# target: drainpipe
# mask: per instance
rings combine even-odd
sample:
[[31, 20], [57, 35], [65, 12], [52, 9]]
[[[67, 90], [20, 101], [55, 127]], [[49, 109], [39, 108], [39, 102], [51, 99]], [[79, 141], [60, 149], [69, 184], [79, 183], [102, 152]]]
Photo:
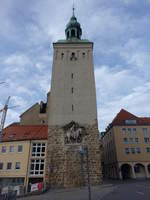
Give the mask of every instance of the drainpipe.
[[28, 179], [29, 169], [30, 165], [29, 167], [30, 160], [31, 150], [31, 139], [29, 145], [29, 152], [28, 157], [27, 170], [26, 177], [25, 181], [26, 179], [25, 189], [25, 193], [27, 193], [28, 189]]

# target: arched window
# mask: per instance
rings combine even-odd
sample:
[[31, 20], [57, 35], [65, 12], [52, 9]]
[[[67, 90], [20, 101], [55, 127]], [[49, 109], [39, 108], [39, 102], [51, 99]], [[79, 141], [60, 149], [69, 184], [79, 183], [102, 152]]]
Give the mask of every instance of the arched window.
[[69, 30], [67, 33], [67, 38], [69, 38]]
[[77, 60], [77, 59], [74, 52], [72, 52], [70, 60]]
[[75, 37], [75, 30], [73, 28], [71, 31], [71, 37]]

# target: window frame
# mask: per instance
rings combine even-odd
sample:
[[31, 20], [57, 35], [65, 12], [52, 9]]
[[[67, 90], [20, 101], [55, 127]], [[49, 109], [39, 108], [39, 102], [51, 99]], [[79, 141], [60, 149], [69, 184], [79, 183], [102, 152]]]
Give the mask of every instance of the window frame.
[[[23, 151], [23, 145], [19, 144], [17, 150], [18, 153], [22, 153]], [[22, 147], [22, 151], [19, 151], [19, 147]]]
[[[7, 146], [2, 146], [1, 151], [2, 154], [5, 154], [7, 150], [6, 147]], [[5, 151], [3, 153], [3, 148], [5, 148]]]
[[40, 176], [38, 175], [43, 176], [44, 175], [45, 161], [42, 157], [42, 160], [41, 158], [39, 159], [31, 159], [30, 162], [30, 176]]
[[2, 162], [0, 162], [0, 171], [4, 170], [3, 169], [4, 163]]
[[[15, 150], [14, 145], [10, 145], [9, 148], [9, 153], [14, 153], [14, 148]], [[12, 147], [13, 151], [11, 149]]]
[[[15, 165], [15, 170], [20, 170], [21, 168], [21, 162], [16, 162]], [[17, 164], [19, 164], [19, 168], [17, 168]]]
[[[6, 168], [9, 172], [12, 168], [12, 162], [7, 162], [7, 168]], [[9, 169], [8, 167], [9, 163], [11, 167]]]

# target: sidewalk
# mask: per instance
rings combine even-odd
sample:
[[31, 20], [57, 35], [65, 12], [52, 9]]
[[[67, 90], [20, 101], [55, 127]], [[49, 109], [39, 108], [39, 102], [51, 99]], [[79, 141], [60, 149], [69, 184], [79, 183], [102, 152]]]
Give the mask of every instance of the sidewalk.
[[[88, 190], [86, 186], [85, 188], [81, 188], [65, 189], [50, 190], [44, 194], [40, 195], [32, 196], [28, 197], [20, 198], [20, 200], [88, 200]], [[106, 195], [114, 191], [114, 190], [118, 187], [111, 184], [102, 184], [104, 185], [93, 187], [91, 188], [92, 198], [92, 200], [100, 200]]]

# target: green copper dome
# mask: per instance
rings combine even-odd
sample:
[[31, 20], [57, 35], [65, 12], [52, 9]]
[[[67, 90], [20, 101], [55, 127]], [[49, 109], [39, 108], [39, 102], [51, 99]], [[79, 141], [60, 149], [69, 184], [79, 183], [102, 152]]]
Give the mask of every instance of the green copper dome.
[[69, 22], [66, 26], [65, 32], [67, 41], [68, 40], [77, 39], [81, 40], [79, 39], [81, 39], [82, 31], [80, 24], [77, 20], [74, 14], [74, 7], [73, 9], [73, 13], [72, 17], [71, 17]]

